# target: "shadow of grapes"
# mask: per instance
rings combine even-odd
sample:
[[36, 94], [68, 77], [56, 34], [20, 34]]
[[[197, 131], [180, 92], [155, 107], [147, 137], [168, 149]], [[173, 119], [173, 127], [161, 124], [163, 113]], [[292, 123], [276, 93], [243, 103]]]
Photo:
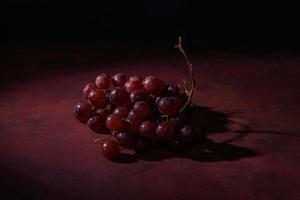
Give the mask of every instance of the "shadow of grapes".
[[[183, 151], [179, 153], [175, 153], [169, 150], [165, 147], [158, 147], [160, 146], [154, 148], [150, 147], [148, 151], [142, 154], [138, 155], [129, 154], [125, 153], [114, 159], [111, 161], [122, 163], [134, 163], [140, 159], [150, 161], [158, 161], [174, 157], [189, 159], [197, 161], [205, 162], [228, 161], [233, 161], [241, 159], [247, 157], [253, 157], [260, 154], [255, 150], [250, 148], [238, 146], [229, 143], [241, 137], [235, 137], [229, 139], [224, 142], [216, 142], [208, 138], [200, 144], [195, 144], [187, 148]], [[194, 105], [187, 110], [186, 114], [190, 124], [200, 127], [209, 135], [211, 134], [224, 133], [231, 131], [228, 126], [232, 123], [239, 123], [230, 119], [234, 113], [226, 113], [218, 111], [213, 110], [207, 107], [203, 107]], [[242, 137], [248, 136], [246, 135], [253, 130], [246, 124], [240, 123], [238, 133], [242, 134]]]

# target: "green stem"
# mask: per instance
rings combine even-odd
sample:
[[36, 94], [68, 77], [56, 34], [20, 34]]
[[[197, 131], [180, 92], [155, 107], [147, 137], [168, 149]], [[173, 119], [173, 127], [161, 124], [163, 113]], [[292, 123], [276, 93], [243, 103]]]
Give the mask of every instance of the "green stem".
[[[186, 90], [186, 94], [188, 97], [188, 98], [184, 105], [180, 110], [180, 112], [183, 112], [190, 103], [192, 99], [192, 97], [196, 88], [196, 81], [194, 77], [193, 71], [193, 67], [191, 62], [190, 62], [188, 57], [182, 45], [182, 40], [180, 36], [179, 38], [178, 45], [175, 46], [175, 48], [176, 48], [180, 51], [183, 56], [188, 67], [191, 81], [191, 88], [190, 90]], [[185, 85], [184, 87], [186, 88]]]

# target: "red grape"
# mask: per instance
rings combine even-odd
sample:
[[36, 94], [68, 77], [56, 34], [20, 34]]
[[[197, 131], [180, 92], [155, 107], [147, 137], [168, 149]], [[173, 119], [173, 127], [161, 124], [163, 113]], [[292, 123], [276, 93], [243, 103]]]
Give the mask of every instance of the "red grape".
[[115, 106], [121, 106], [127, 103], [128, 103], [129, 99], [129, 93], [123, 88], [118, 87], [114, 89], [110, 92], [109, 97], [110, 102]]
[[134, 77], [130, 77], [130, 79], [126, 82], [124, 86], [125, 88], [128, 92], [132, 92], [138, 90], [142, 90], [143, 88], [142, 82], [140, 78], [136, 76], [132, 76]]
[[95, 116], [91, 118], [87, 121], [87, 123], [88, 127], [92, 130], [96, 132], [103, 128], [105, 125], [105, 118], [99, 117], [100, 116]]
[[133, 107], [133, 111], [136, 115], [142, 119], [146, 117], [151, 113], [151, 109], [149, 105], [144, 101], [139, 101], [135, 103]]
[[106, 119], [106, 127], [112, 131], [119, 131], [123, 130], [125, 126], [125, 122], [123, 120], [121, 116], [114, 114], [109, 115]]
[[94, 112], [96, 116], [98, 116], [104, 119], [106, 119], [106, 117], [110, 114], [108, 110], [107, 109], [99, 108], [96, 110], [94, 111], [96, 112]]
[[102, 154], [106, 157], [110, 159], [115, 157], [120, 154], [120, 150], [119, 145], [115, 140], [111, 139], [105, 139], [101, 144], [101, 146]]
[[121, 146], [127, 147], [131, 147], [133, 145], [134, 141], [134, 137], [132, 136], [135, 136], [131, 134], [126, 132], [119, 132], [114, 135], [114, 136], [117, 140]]
[[156, 124], [154, 122], [148, 121], [144, 121], [140, 126], [139, 131], [143, 137], [148, 138], [154, 138], [156, 133]]
[[91, 91], [88, 96], [88, 100], [91, 105], [95, 107], [101, 107], [105, 106], [106, 102], [106, 96], [104, 90], [98, 89], [95, 89], [91, 90]]
[[96, 89], [97, 89], [97, 87], [95, 83], [90, 83], [86, 85], [83, 90], [83, 98], [86, 99], [87, 99], [89, 94], [91, 90]]
[[170, 122], [164, 121], [166, 122], [162, 122], [159, 124], [158, 125], [156, 129], [156, 133], [157, 137], [161, 140], [167, 140], [171, 139], [174, 133], [174, 128], [172, 123]]
[[161, 93], [161, 88], [162, 88], [160, 80], [152, 76], [149, 76], [145, 78], [142, 84], [143, 84], [144, 90], [148, 93], [152, 95], [159, 95], [160, 91]]
[[73, 113], [74, 113], [75, 118], [82, 122], [86, 122], [91, 116], [92, 112], [92, 107], [89, 103], [85, 102], [79, 102], [79, 103], [75, 105]]
[[158, 109], [161, 114], [170, 116], [173, 115], [179, 111], [181, 107], [182, 103], [180, 98], [176, 96], [172, 97], [164, 97], [159, 100], [158, 105]]
[[130, 93], [130, 99], [132, 103], [134, 103], [138, 101], [147, 101], [145, 102], [150, 103], [152, 99], [150, 95], [149, 95], [145, 92], [141, 90], [136, 90], [138, 91], [134, 91]]
[[111, 76], [105, 73], [103, 73], [99, 74], [96, 78], [95, 85], [96, 83], [97, 87], [104, 90], [110, 87], [111, 83]]
[[122, 106], [118, 106], [120, 107], [115, 108], [113, 112], [113, 114], [119, 115], [120, 116], [124, 118], [126, 118], [129, 112], [127, 108]]
[[126, 82], [127, 81], [127, 77], [126, 75], [121, 73], [119, 73], [115, 74], [112, 78], [112, 85], [115, 87], [123, 87], [123, 86]]
[[126, 132], [131, 133], [133, 134], [138, 132], [141, 122], [141, 120], [137, 115], [132, 112], [129, 112], [129, 114], [127, 118], [126, 119], [126, 129], [125, 127]]

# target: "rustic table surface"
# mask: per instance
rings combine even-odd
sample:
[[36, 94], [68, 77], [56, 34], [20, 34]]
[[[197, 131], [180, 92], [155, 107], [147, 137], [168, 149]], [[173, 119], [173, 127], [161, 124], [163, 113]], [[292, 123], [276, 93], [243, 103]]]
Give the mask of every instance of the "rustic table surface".
[[44, 48], [37, 46], [30, 48], [25, 47], [2, 49], [0, 101], [0, 199], [150, 199], [190, 199], [300, 199], [300, 90], [300, 58], [298, 54], [288, 53], [248, 54], [244, 53], [198, 52], [191, 56], [194, 66], [198, 87], [193, 100], [195, 104], [201, 106], [203, 118], [209, 129], [209, 139], [204, 146], [197, 146], [179, 155], [171, 153], [163, 149], [152, 150], [140, 159], [126, 158], [113, 162], [101, 157], [99, 145], [92, 141], [97, 136], [84, 125], [75, 120], [72, 114], [73, 105], [80, 100], [82, 87], [100, 72], [146, 75], [152, 74], [172, 83], [178, 81], [188, 73], [184, 63], [175, 50], [173, 57], [153, 52], [140, 56], [138, 49], [128, 57], [105, 51], [101, 48]]

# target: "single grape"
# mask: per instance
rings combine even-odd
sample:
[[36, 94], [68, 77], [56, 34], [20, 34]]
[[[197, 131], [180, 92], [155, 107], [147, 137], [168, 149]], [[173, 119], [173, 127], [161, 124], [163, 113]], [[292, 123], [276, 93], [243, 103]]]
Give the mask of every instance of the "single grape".
[[161, 140], [167, 140], [171, 139], [174, 133], [174, 127], [172, 123], [167, 121], [166, 121], [159, 123], [156, 129], [156, 133], [157, 137]]
[[85, 102], [80, 102], [76, 104], [74, 108], [73, 115], [74, 113], [75, 118], [82, 122], [85, 122], [91, 117], [92, 113], [92, 107], [89, 103]]
[[102, 119], [106, 119], [106, 117], [110, 114], [109, 110], [103, 108], [99, 108], [94, 111], [95, 115], [101, 117]]
[[115, 106], [121, 106], [127, 103], [128, 103], [129, 99], [129, 93], [123, 88], [118, 87], [116, 88], [115, 88], [110, 92], [109, 97], [110, 102]]
[[127, 108], [122, 106], [118, 106], [120, 107], [115, 108], [113, 112], [113, 114], [115, 114], [121, 116], [122, 118], [126, 118], [127, 117], [129, 112]]
[[126, 132], [131, 133], [129, 134], [134, 134], [138, 132], [139, 131], [140, 123], [141, 125], [141, 120], [137, 115], [132, 112], [129, 112], [128, 117], [126, 119], [126, 129], [125, 127]]
[[183, 151], [185, 147], [185, 143], [180, 139], [174, 139], [170, 141], [169, 146], [168, 144], [169, 150], [170, 150], [176, 153], [179, 153]]
[[114, 114], [110, 114], [106, 119], [106, 127], [112, 131], [119, 131], [123, 130], [125, 126], [125, 122], [123, 120], [121, 116]]
[[94, 89], [98, 89], [98, 88], [95, 83], [90, 83], [86, 85], [83, 90], [83, 98], [86, 99], [87, 99], [90, 92], [90, 91]]
[[141, 90], [136, 90], [138, 91], [134, 91], [130, 93], [130, 99], [132, 103], [134, 103], [138, 101], [144, 101], [148, 103], [151, 103], [152, 99], [150, 95], [149, 95], [145, 92]]
[[135, 103], [133, 107], [133, 112], [142, 119], [143, 119], [149, 115], [150, 115], [151, 111], [151, 109], [149, 105], [144, 101], [139, 101]]
[[105, 118], [99, 117], [100, 116], [95, 116], [91, 118], [87, 121], [87, 123], [88, 127], [92, 130], [96, 132], [100, 130], [105, 127]]
[[105, 106], [106, 102], [106, 98], [104, 90], [98, 89], [94, 89], [92, 90], [91, 90], [88, 96], [88, 100], [91, 105], [98, 108], [98, 107], [102, 107]]
[[99, 88], [104, 90], [110, 87], [111, 83], [111, 76], [105, 73], [103, 73], [99, 74], [96, 78], [95, 83], [97, 86]]
[[164, 97], [159, 100], [158, 105], [158, 109], [161, 114], [171, 116], [178, 112], [180, 110], [182, 103], [180, 98], [176, 96], [172, 97]]
[[191, 144], [195, 142], [196, 137], [196, 133], [194, 127], [190, 125], [187, 125], [182, 128], [181, 127], [179, 134], [178, 132], [178, 137], [183, 140], [186, 144]]
[[132, 147], [133, 143], [134, 143], [134, 139], [133, 134], [132, 134], [125, 132], [119, 132], [114, 135], [114, 136], [117, 140], [121, 146], [128, 147]]
[[143, 90], [143, 87], [141, 79], [139, 77], [133, 76], [134, 77], [130, 77], [130, 79], [126, 82], [124, 86], [127, 91], [130, 92], [136, 91], [139, 90]]
[[149, 121], [145, 121], [140, 125], [139, 130], [139, 131], [143, 137], [147, 138], [151, 139], [149, 138], [154, 138], [156, 135], [156, 124], [153, 122]]
[[110, 139], [105, 139], [101, 144], [101, 148], [102, 154], [106, 157], [110, 159], [115, 157], [120, 154], [120, 150], [119, 145], [116, 140]]
[[159, 95], [159, 94], [161, 91], [161, 86], [162, 88], [160, 80], [152, 76], [149, 76], [145, 78], [142, 84], [143, 84], [143, 87], [146, 92], [152, 95]]
[[112, 85], [115, 87], [123, 87], [127, 80], [127, 76], [125, 74], [121, 73], [119, 73], [115, 74], [112, 78]]

